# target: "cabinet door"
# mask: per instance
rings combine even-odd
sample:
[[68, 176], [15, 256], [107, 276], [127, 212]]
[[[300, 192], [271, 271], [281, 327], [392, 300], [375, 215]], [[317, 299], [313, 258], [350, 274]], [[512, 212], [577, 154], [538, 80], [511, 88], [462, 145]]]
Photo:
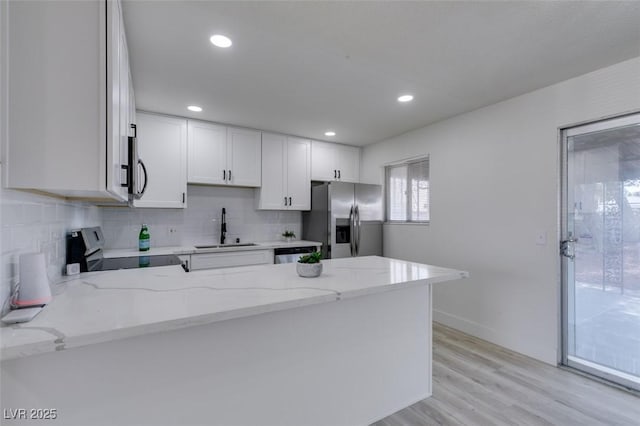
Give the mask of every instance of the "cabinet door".
[[120, 2], [114, 1], [107, 4], [107, 35], [108, 39], [107, 63], [108, 95], [109, 109], [107, 114], [107, 190], [122, 200], [128, 200], [127, 188], [120, 184], [126, 182], [126, 173], [121, 166], [127, 164], [128, 134], [125, 128], [128, 122], [128, 93], [129, 81], [128, 77], [129, 67], [124, 27], [120, 7]]
[[231, 176], [226, 183], [236, 186], [240, 186], [257, 187], [261, 186], [261, 133], [257, 131], [229, 127], [227, 130], [227, 169]]
[[187, 120], [159, 115], [138, 112], [137, 117], [138, 150], [141, 160], [145, 163], [148, 175], [147, 188], [141, 199], [134, 202], [134, 207], [186, 208], [186, 170], [187, 148]]
[[336, 145], [336, 159], [338, 171], [338, 180], [348, 182], [359, 183], [360, 155], [360, 149], [361, 148], [343, 145]]
[[[128, 51], [124, 30], [124, 26], [121, 19], [120, 27], [119, 67], [119, 100], [119, 146], [118, 150], [119, 152], [120, 164], [128, 164], [128, 140], [131, 121], [130, 108], [130, 91], [132, 91], [132, 87], [130, 83], [130, 77]], [[121, 170], [118, 182], [126, 182], [126, 171]], [[127, 187], [120, 186], [120, 190], [123, 195], [127, 195]]]
[[337, 180], [337, 167], [335, 159], [335, 144], [316, 141], [312, 141], [311, 146], [311, 180], [328, 181]]
[[190, 270], [213, 269], [220, 268], [267, 264], [272, 264], [274, 259], [273, 250], [252, 250], [250, 251], [240, 251], [194, 254], [191, 255], [191, 263]]
[[311, 144], [309, 140], [291, 137], [289, 137], [287, 143], [287, 159], [285, 171], [287, 179], [286, 192], [285, 194], [291, 202], [287, 209], [296, 210], [310, 210], [311, 206], [311, 163], [310, 165]]
[[199, 121], [188, 120], [188, 183], [215, 184], [227, 184], [227, 127]]
[[280, 210], [285, 209], [286, 183], [286, 161], [287, 137], [283, 135], [279, 135], [264, 133], [262, 135], [262, 182], [261, 186], [257, 191], [257, 203], [258, 209], [275, 210]]

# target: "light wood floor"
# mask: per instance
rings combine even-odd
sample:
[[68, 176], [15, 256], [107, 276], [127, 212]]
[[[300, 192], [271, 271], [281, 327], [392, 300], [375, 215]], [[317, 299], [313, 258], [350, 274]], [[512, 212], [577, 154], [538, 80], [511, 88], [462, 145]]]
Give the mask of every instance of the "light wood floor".
[[630, 425], [640, 426], [640, 397], [565, 370], [548, 365], [438, 324], [434, 322], [433, 367], [433, 396], [398, 412], [374, 424], [375, 426], [452, 425]]

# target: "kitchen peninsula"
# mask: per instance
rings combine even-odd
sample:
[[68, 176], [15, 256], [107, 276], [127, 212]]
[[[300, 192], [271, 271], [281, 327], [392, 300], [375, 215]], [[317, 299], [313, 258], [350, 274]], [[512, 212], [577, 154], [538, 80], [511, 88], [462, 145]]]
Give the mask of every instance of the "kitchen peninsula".
[[468, 272], [373, 256], [368, 257], [325, 260], [323, 274], [314, 280], [297, 277], [294, 264], [264, 265], [184, 273], [179, 266], [87, 273], [63, 283], [52, 303], [30, 323], [1, 328], [3, 408], [55, 408], [59, 424], [72, 425], [132, 424], [317, 425], [359, 425], [373, 422], [431, 395], [431, 284], [469, 277]]

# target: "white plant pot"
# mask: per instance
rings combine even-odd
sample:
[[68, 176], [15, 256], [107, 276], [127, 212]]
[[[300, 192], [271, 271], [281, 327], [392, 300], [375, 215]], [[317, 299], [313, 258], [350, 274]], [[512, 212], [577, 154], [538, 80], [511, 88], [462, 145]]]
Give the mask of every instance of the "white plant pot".
[[304, 263], [296, 262], [296, 269], [299, 276], [307, 278], [318, 277], [322, 272], [322, 263]]

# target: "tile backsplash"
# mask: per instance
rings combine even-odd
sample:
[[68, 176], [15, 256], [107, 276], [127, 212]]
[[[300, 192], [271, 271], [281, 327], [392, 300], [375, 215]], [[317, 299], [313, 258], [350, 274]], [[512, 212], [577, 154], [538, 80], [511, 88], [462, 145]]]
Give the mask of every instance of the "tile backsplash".
[[250, 188], [241, 188], [194, 186], [188, 186], [188, 209], [135, 209], [124, 207], [96, 207], [87, 203], [71, 202], [26, 192], [3, 189], [0, 181], [0, 235], [2, 260], [0, 267], [0, 308], [3, 314], [8, 310], [9, 297], [18, 280], [18, 263], [20, 253], [43, 252], [47, 261], [48, 275], [52, 283], [58, 281], [62, 275], [66, 261], [66, 235], [69, 230], [89, 226], [102, 226], [107, 249], [124, 248], [137, 248], [139, 231], [142, 223], [149, 224], [152, 247], [190, 245], [215, 243], [220, 240], [221, 210], [225, 206], [227, 213], [227, 242], [235, 242], [237, 237], [243, 242], [279, 240], [283, 230], [293, 230], [297, 236], [301, 236], [301, 213], [296, 211], [255, 211], [254, 190]]
[[234, 242], [238, 237], [242, 242], [278, 240], [284, 230], [293, 230], [297, 236], [301, 236], [301, 213], [296, 211], [255, 211], [254, 189], [250, 188], [243, 188], [188, 185], [187, 209], [161, 209], [114, 207], [103, 208], [102, 215], [106, 248], [137, 248], [138, 236], [142, 223], [148, 223], [151, 237], [151, 247], [191, 245], [198, 244], [210, 244], [219, 242], [221, 219], [221, 209], [226, 207], [227, 235], [227, 242]]
[[82, 203], [73, 203], [53, 198], [20, 191], [5, 190], [0, 183], [0, 211], [1, 253], [0, 310], [4, 313], [8, 308], [8, 301], [12, 290], [19, 281], [18, 268], [19, 254], [31, 252], [43, 252], [47, 263], [49, 279], [53, 282], [58, 281], [62, 274], [66, 261], [65, 247], [66, 233], [71, 229], [80, 227], [101, 225], [101, 212], [97, 207]]

